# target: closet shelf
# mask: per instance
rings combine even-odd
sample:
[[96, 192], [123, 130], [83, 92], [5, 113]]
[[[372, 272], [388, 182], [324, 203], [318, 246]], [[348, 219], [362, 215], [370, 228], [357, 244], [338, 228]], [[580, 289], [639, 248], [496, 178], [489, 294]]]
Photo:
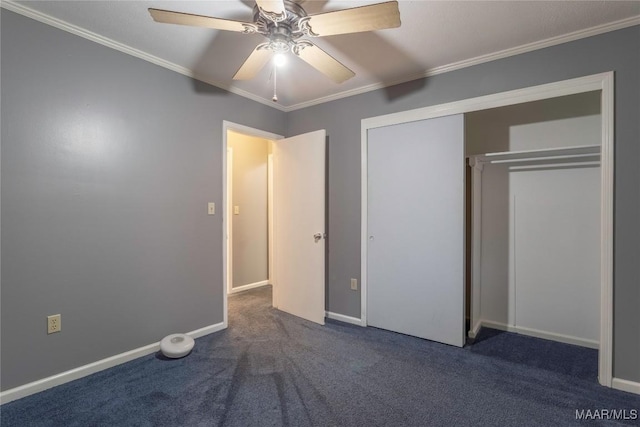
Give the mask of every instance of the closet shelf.
[[503, 163], [520, 162], [541, 160], [581, 159], [588, 161], [600, 156], [601, 149], [600, 145], [589, 145], [585, 146], [564, 147], [534, 150], [487, 153], [469, 156], [478, 162], [485, 163]]

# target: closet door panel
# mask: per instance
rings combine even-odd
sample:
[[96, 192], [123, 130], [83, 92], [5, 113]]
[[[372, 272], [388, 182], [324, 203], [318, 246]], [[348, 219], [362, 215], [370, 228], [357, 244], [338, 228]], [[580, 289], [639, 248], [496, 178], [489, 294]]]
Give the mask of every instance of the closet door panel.
[[513, 203], [512, 219], [514, 226], [514, 256], [515, 322], [517, 327], [549, 332], [579, 339], [597, 345], [599, 337], [600, 265], [600, 218], [599, 209], [600, 169], [596, 167], [576, 167], [572, 168], [520, 171], [512, 171], [510, 175], [511, 192]]
[[464, 335], [464, 124], [462, 115], [450, 116], [373, 129], [368, 132], [368, 221], [367, 321], [369, 325], [458, 346], [463, 346]]

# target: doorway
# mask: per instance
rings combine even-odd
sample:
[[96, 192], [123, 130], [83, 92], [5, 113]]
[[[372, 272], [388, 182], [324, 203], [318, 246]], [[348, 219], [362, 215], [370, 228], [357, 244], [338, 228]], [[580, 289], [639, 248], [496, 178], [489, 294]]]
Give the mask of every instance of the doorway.
[[272, 183], [270, 179], [273, 175], [269, 168], [272, 163], [272, 140], [227, 130], [227, 206], [228, 262], [227, 291], [229, 295], [251, 289], [272, 284], [270, 267], [272, 260], [271, 243], [274, 237], [269, 233], [273, 230], [272, 223]]
[[[223, 252], [223, 282], [224, 286], [223, 311], [223, 326], [228, 327], [228, 294], [237, 289], [246, 290], [271, 283], [273, 287], [273, 307], [279, 310], [319, 324], [324, 324], [325, 312], [325, 201], [326, 185], [325, 174], [326, 130], [319, 130], [287, 138], [245, 126], [224, 121], [222, 150], [223, 168]], [[267, 251], [266, 280], [265, 275], [264, 256], [260, 259], [263, 277], [257, 276], [257, 282], [245, 283], [233, 278], [234, 266], [234, 240], [233, 218], [237, 218], [245, 211], [233, 198], [234, 173], [232, 169], [238, 154], [230, 142], [235, 132], [249, 138], [272, 141], [272, 162], [267, 155], [266, 163], [259, 162], [262, 179], [266, 175], [272, 189], [271, 196], [267, 193], [267, 207], [271, 206], [271, 215], [264, 227], [259, 227], [261, 233], [272, 231], [262, 246], [262, 251]], [[251, 233], [246, 238], [250, 244], [253, 240]], [[272, 173], [263, 173], [272, 165]], [[269, 209], [257, 207], [263, 212]], [[247, 242], [239, 242], [246, 247]]]
[[243, 291], [273, 284], [273, 189], [272, 141], [282, 139], [282, 136], [231, 122], [223, 121], [223, 230], [225, 237], [223, 241], [223, 272], [225, 295], [223, 300], [224, 326], [228, 327], [228, 297]]

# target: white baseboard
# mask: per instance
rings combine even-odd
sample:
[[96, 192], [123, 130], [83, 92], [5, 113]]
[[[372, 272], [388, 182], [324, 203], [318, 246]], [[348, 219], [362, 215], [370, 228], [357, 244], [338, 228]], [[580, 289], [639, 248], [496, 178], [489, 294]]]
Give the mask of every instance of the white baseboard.
[[551, 340], [573, 345], [577, 345], [589, 348], [599, 349], [599, 344], [597, 341], [566, 335], [543, 331], [530, 328], [521, 327], [508, 325], [503, 323], [485, 320], [481, 320], [479, 323], [481, 327], [486, 327], [520, 334], [529, 336]]
[[361, 320], [362, 319], [357, 318], [327, 311], [325, 314], [325, 317], [335, 320], [359, 326], [365, 326]]
[[632, 393], [639, 394], [640, 396], [640, 382], [636, 382], [617, 378], [612, 378], [612, 388]]
[[[161, 342], [158, 342], [141, 347], [119, 354], [82, 366], [8, 390], [0, 392], [0, 404], [4, 404], [48, 389], [104, 370], [130, 361], [159, 351]], [[223, 323], [219, 323], [186, 333], [194, 339], [225, 329]]]
[[477, 322], [469, 331], [468, 333], [468, 337], [472, 339], [475, 339], [479, 332], [482, 326], [482, 324], [481, 322]]
[[257, 282], [249, 284], [231, 288], [231, 289], [228, 293], [229, 295], [260, 287], [265, 286], [270, 284], [269, 280], [265, 280], [263, 281]]
[[[214, 324], [186, 333], [186, 334], [195, 339], [217, 332], [226, 328], [222, 322], [220, 323]], [[158, 343], [158, 349], [159, 347], [159, 341]]]

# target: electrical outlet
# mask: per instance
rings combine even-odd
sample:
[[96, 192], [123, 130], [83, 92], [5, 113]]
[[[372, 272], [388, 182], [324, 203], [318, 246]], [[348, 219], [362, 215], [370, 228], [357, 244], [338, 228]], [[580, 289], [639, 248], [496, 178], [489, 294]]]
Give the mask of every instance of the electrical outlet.
[[350, 282], [351, 290], [358, 290], [358, 283], [357, 279], [353, 278], [352, 277]]
[[60, 313], [55, 315], [47, 316], [48, 334], [56, 333], [61, 331], [61, 317]]

